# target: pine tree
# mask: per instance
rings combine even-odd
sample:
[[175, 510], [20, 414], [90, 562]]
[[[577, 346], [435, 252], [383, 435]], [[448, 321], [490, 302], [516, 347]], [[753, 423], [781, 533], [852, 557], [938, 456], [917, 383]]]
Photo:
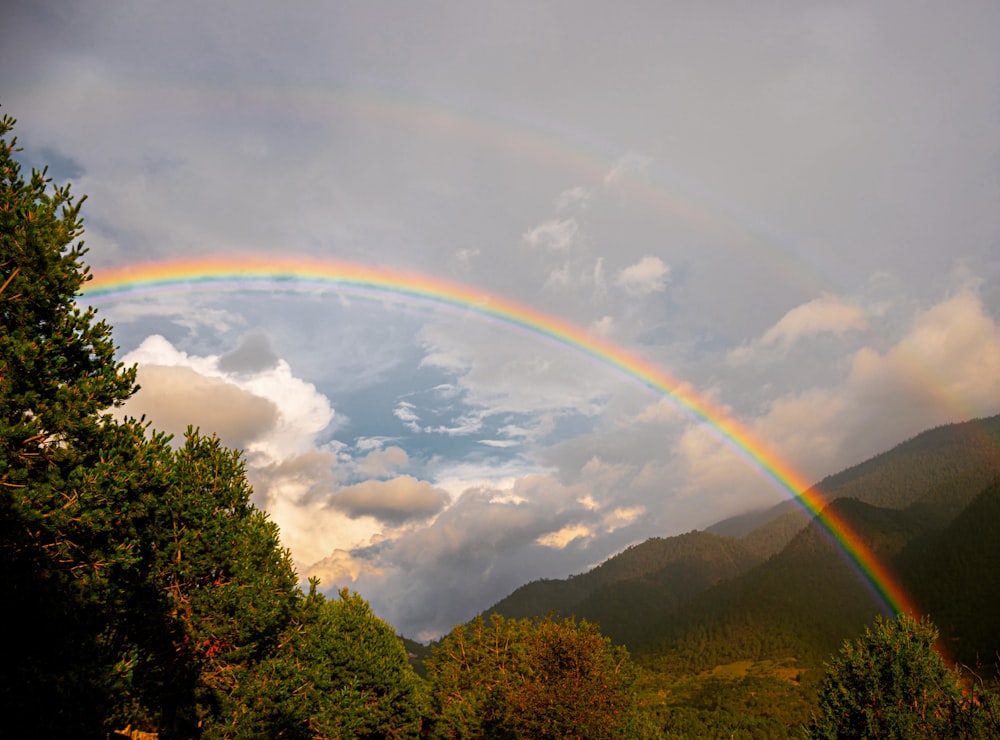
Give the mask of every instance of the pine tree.
[[419, 735], [423, 710], [423, 684], [409, 664], [403, 645], [390, 626], [375, 616], [362, 598], [343, 589], [336, 600], [328, 600], [317, 591], [318, 581], [313, 580], [278, 648], [265, 660], [240, 675], [241, 689], [234, 698], [240, 704], [247, 736], [299, 738], [328, 737], [375, 738], [414, 738]]
[[6, 139], [16, 122], [6, 115], [0, 121], [0, 443], [0, 588], [8, 605], [10, 648], [0, 669], [0, 708], [8, 731], [24, 722], [36, 728], [50, 724], [78, 737], [98, 734], [128, 674], [128, 656], [114, 652], [118, 642], [107, 618], [112, 603], [123, 597], [118, 574], [135, 560], [133, 551], [113, 534], [116, 524], [130, 505], [116, 499], [136, 493], [126, 479], [94, 489], [92, 472], [107, 459], [117, 456], [123, 437], [143, 436], [135, 424], [121, 430], [112, 429], [108, 410], [127, 399], [134, 389], [135, 372], [115, 362], [110, 326], [73, 302], [88, 274], [82, 263], [80, 201], [75, 202], [67, 186], [56, 186], [39, 170], [25, 180], [15, 157], [16, 139]]
[[288, 553], [281, 548], [276, 527], [252, 503], [240, 455], [192, 431], [178, 451], [140, 420], [115, 421], [110, 411], [135, 391], [135, 371], [116, 362], [110, 326], [74, 303], [86, 278], [79, 202], [36, 170], [26, 182], [14, 157], [15, 141], [6, 141], [15, 121], [0, 119], [0, 509], [0, 592], [4, 593], [10, 638], [0, 669], [0, 711], [5, 732], [13, 736], [102, 737], [129, 724], [160, 732], [161, 737], [193, 737], [202, 729], [226, 723], [234, 674], [273, 653], [301, 596]]

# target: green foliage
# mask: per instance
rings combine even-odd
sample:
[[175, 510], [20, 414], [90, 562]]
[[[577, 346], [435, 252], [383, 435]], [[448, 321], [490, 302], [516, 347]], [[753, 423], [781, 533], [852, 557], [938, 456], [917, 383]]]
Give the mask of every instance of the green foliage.
[[[391, 626], [375, 616], [366, 601], [356, 594], [349, 594], [345, 588], [339, 595], [339, 600], [326, 602], [319, 607], [319, 616], [305, 635], [311, 649], [318, 652], [322, 672], [321, 676], [328, 689], [347, 688], [359, 709], [354, 713], [358, 721], [351, 734], [358, 738], [403, 737], [417, 737], [421, 722], [422, 684], [408, 663], [404, 647]], [[346, 712], [328, 712], [333, 720], [342, 717]]]
[[948, 668], [934, 646], [938, 637], [937, 629], [928, 621], [901, 615], [895, 620], [876, 619], [874, 629], [866, 628], [864, 634], [855, 642], [846, 642], [837, 658], [830, 663], [819, 696], [819, 711], [810, 724], [808, 733], [810, 738], [891, 738], [908, 739], [949, 737], [955, 728], [955, 715], [961, 708], [962, 694], [957, 675]]
[[362, 597], [342, 591], [338, 600], [328, 601], [316, 591], [316, 581], [296, 612], [277, 649], [263, 661], [241, 672], [233, 701], [234, 708], [232, 727], [216, 733], [219, 737], [255, 737], [310, 738], [315, 737], [398, 738], [418, 736], [424, 707], [423, 684], [407, 662], [405, 651], [389, 625], [376, 617]]
[[[139, 424], [113, 425], [105, 412], [132, 394], [135, 374], [115, 362], [110, 327], [72, 303], [87, 274], [82, 262], [80, 202], [74, 202], [67, 187], [57, 187], [36, 171], [26, 182], [14, 157], [16, 141], [6, 139], [15, 122], [7, 116], [0, 119], [0, 456], [0, 588], [10, 606], [8, 628], [15, 638], [0, 668], [0, 708], [7, 732], [30, 726], [32, 734], [60, 731], [78, 737], [98, 735], [128, 683], [135, 650], [119, 611], [133, 596], [139, 558], [134, 537], [146, 503], [135, 481], [151, 477], [140, 466], [159, 456], [159, 449], [140, 450], [132, 444], [143, 437]], [[96, 485], [101, 470], [110, 476]]]
[[[817, 666], [847, 638], [857, 634], [879, 611], [879, 605], [835, 546], [815, 524], [799, 534], [781, 553], [743, 575], [716, 585], [677, 610], [661, 623], [661, 641], [638, 653], [640, 661], [670, 675], [692, 675], [732, 661], [795, 658], [805, 667]], [[831, 505], [840, 519], [847, 522], [880, 557], [887, 547], [894, 547], [900, 533], [908, 531], [908, 519], [902, 514], [842, 499]]]
[[159, 707], [160, 715], [154, 724], [180, 736], [190, 736], [196, 727], [208, 728], [227, 719], [229, 696], [236, 689], [235, 677], [241, 668], [255, 664], [275, 648], [301, 595], [288, 553], [281, 548], [276, 526], [250, 503], [250, 490], [239, 453], [224, 448], [216, 438], [206, 438], [189, 429], [184, 445], [173, 453], [166, 471], [166, 495], [150, 510], [145, 537], [148, 587], [161, 597], [158, 604], [149, 602], [147, 616], [160, 614], [164, 625], [155, 632], [145, 634], [140, 673], [147, 707]]
[[468, 625], [460, 625], [436, 647], [428, 666], [435, 738], [563, 738], [567, 737], [604, 738], [635, 736], [641, 723], [636, 710], [634, 687], [637, 674], [624, 648], [614, 646], [592, 625], [571, 620], [507, 620], [495, 614], [488, 623], [480, 617]]
[[95, 321], [93, 310], [81, 311], [72, 303], [88, 274], [80, 261], [85, 252], [82, 241], [74, 241], [83, 232], [79, 212], [82, 200], [74, 203], [69, 186], [58, 187], [36, 170], [26, 183], [14, 158], [17, 140], [5, 140], [15, 122], [5, 115], [0, 121], [0, 317], [3, 323], [0, 339], [0, 428], [4, 445], [0, 468], [0, 479], [6, 487], [16, 487], [38, 479], [47, 468], [73, 458], [73, 445], [88, 441], [101, 422], [100, 413], [126, 399], [133, 392], [135, 373], [115, 362], [110, 325]]
[[753, 663], [744, 660], [742, 671], [728, 672], [724, 666], [701, 675], [672, 680], [667, 677], [647, 671], [643, 674], [641, 699], [657, 729], [657, 737], [684, 738], [725, 737], [756, 738], [794, 738], [800, 736], [799, 728], [807, 721], [815, 699], [810, 687], [802, 685], [798, 669], [776, 665], [769, 662]]

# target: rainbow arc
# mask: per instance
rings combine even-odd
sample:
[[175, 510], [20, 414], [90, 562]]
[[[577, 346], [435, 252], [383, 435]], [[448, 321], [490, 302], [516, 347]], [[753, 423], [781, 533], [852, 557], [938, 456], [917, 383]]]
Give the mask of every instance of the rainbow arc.
[[171, 292], [206, 291], [329, 292], [405, 302], [415, 302], [444, 309], [458, 309], [556, 343], [591, 358], [663, 396], [712, 429], [817, 520], [875, 594], [886, 611], [895, 614], [917, 612], [899, 581], [849, 525], [827, 506], [822, 496], [791, 466], [740, 421], [661, 368], [630, 351], [569, 322], [502, 296], [436, 277], [370, 265], [331, 260], [288, 257], [245, 256], [190, 258], [129, 265], [97, 271], [83, 287], [83, 298], [97, 304]]

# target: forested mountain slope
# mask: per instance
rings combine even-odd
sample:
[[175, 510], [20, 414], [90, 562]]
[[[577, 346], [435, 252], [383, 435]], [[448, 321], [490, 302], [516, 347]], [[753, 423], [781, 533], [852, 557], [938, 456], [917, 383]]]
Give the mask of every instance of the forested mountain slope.
[[[744, 574], [713, 586], [661, 622], [659, 641], [638, 647], [658, 668], [676, 673], [695, 673], [729, 661], [793, 657], [815, 665], [880, 613], [878, 600], [827, 533], [815, 522], [806, 527], [778, 554]], [[881, 508], [844, 498], [830, 505], [838, 517], [852, 528], [880, 558], [890, 558], [912, 534], [912, 519], [904, 512]]]
[[[937, 427], [923, 432], [889, 450], [822, 480], [812, 490], [830, 501], [840, 498], [852, 498], [879, 506], [902, 509], [922, 499], [935, 516], [953, 517], [1000, 472], [1000, 415]], [[768, 509], [729, 518], [707, 528], [709, 532], [739, 537], [747, 548], [763, 559], [778, 552], [809, 522], [809, 516], [792, 501], [784, 501]]]
[[994, 480], [943, 531], [912, 540], [898, 558], [898, 568], [909, 590], [920, 606], [938, 625], [948, 651], [952, 658], [983, 673], [996, 672], [1000, 648], [1000, 481]]
[[542, 580], [526, 584], [488, 610], [487, 614], [498, 613], [508, 618], [543, 616], [551, 612], [599, 623], [603, 632], [619, 642], [632, 646], [654, 634], [655, 626], [668, 612], [686, 602], [713, 584], [737, 575], [756, 565], [760, 561], [735, 539], [695, 531], [668, 538], [654, 538], [629, 548], [589, 572], [562, 580]]
[[[797, 737], [796, 725], [806, 720], [826, 664], [844, 640], [854, 640], [879, 612], [880, 605], [858, 573], [814, 521], [776, 555], [741, 576], [717, 584], [667, 616], [659, 626], [659, 641], [638, 646], [637, 659], [646, 669], [649, 700], [669, 727], [682, 728], [692, 736], [720, 736], [729, 732], [741, 734], [750, 726], [770, 737]], [[903, 510], [884, 508], [850, 499], [840, 499], [829, 505], [898, 577], [920, 613], [929, 615], [941, 629], [941, 644], [955, 664], [972, 667], [982, 679], [994, 680], [998, 671], [1000, 593], [1000, 484], [994, 482], [985, 488], [952, 520], [946, 516], [956, 499], [969, 500], [964, 484], [971, 476], [960, 473]]]
[[[835, 636], [806, 639], [811, 651], [823, 652], [874, 615], [875, 602], [866, 597], [843, 596], [861, 583], [829, 541], [824, 546], [809, 526], [810, 518], [793, 502], [785, 501], [768, 510], [731, 518], [709, 528], [713, 532], [692, 532], [674, 537], [655, 538], [631, 547], [591, 571], [565, 579], [541, 580], [524, 585], [486, 611], [510, 617], [541, 616], [553, 612], [597, 621], [605, 633], [632, 648], [652, 645], [687, 621], [729, 619], [713, 613], [725, 603], [747, 615], [776, 608], [786, 599], [799, 600], [813, 593], [813, 583], [825, 582], [838, 598], [817, 594], [813, 606], [834, 601], [819, 631]], [[870, 533], [882, 557], [893, 558], [910, 539], [926, 531], [943, 529], [970, 501], [1000, 473], [1000, 415], [931, 429], [867, 461], [824, 479], [815, 488], [830, 500], [849, 499], [835, 504], [856, 528]], [[806, 606], [792, 606], [782, 618], [765, 620], [768, 629], [786, 630], [787, 622], [809, 623]], [[675, 621], [668, 617], [681, 609]]]

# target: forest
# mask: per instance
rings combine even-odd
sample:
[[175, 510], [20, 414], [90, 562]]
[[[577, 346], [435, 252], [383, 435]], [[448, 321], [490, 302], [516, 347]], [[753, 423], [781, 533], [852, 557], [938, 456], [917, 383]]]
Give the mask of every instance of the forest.
[[11, 737], [252, 738], [441, 738], [788, 737], [1000, 737], [997, 679], [1000, 548], [995, 533], [1000, 516], [1000, 416], [934, 430], [819, 484], [822, 495], [883, 560], [891, 562], [925, 614], [884, 618], [871, 594], [809, 519], [788, 506], [698, 532], [637, 544], [591, 571], [565, 580], [532, 582], [427, 648], [404, 640], [355, 592], [326, 597], [315, 579], [303, 589], [276, 526], [253, 504], [241, 453], [192, 428], [180, 443], [154, 430], [144, 419], [118, 419], [110, 412], [136, 391], [136, 369], [118, 363], [111, 326], [74, 302], [87, 278], [80, 198], [39, 171], [22, 174], [11, 117], [0, 122], [0, 582], [7, 605], [9, 638], [0, 674], [3, 734]]

